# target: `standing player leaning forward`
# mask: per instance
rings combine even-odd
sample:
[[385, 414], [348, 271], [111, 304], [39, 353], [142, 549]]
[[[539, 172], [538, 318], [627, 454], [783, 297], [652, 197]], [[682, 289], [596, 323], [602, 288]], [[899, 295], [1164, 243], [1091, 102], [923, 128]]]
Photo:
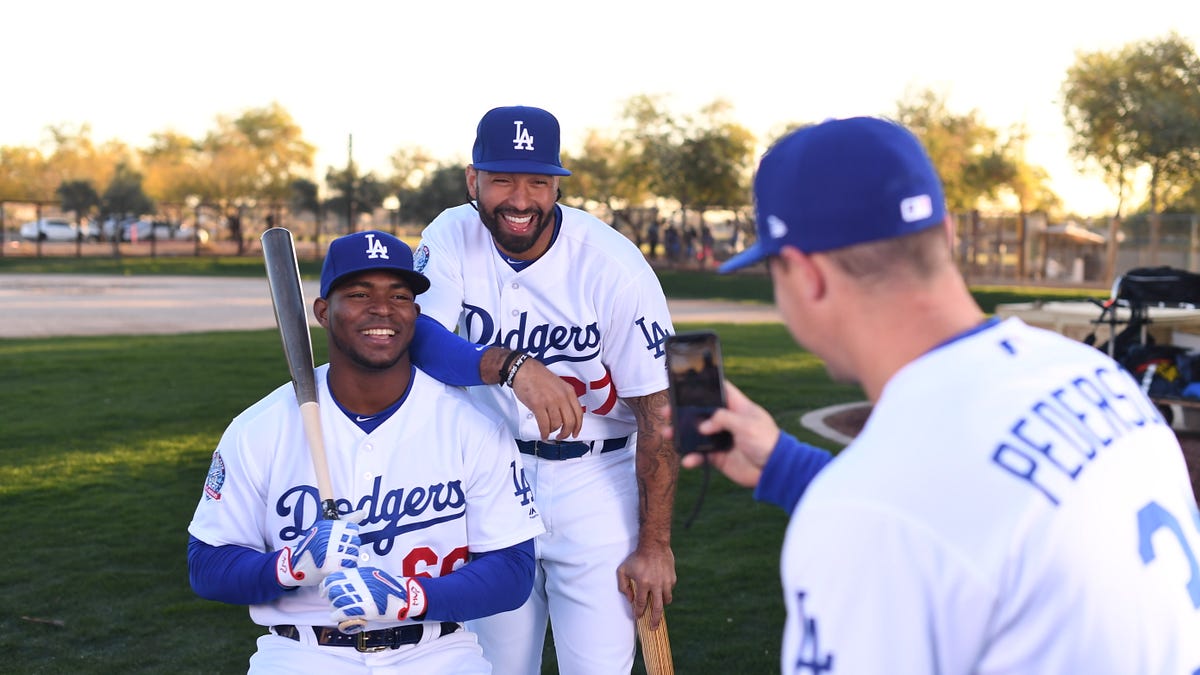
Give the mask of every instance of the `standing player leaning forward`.
[[636, 615], [649, 605], [652, 625], [658, 625], [676, 582], [670, 527], [679, 464], [672, 445], [663, 439], [666, 374], [662, 341], [673, 329], [662, 287], [640, 251], [623, 235], [588, 213], [557, 204], [560, 177], [570, 173], [560, 165], [558, 121], [548, 112], [532, 107], [500, 107], [487, 112], [480, 121], [465, 184], [472, 202], [444, 211], [425, 230], [417, 252], [417, 267], [432, 280], [432, 288], [421, 296], [422, 311], [479, 344], [508, 346], [524, 353], [504, 369], [516, 368], [526, 356], [538, 358], [576, 390], [585, 415], [581, 433], [570, 442], [542, 443], [528, 410], [501, 388], [473, 388], [470, 394], [510, 422], [548, 531], [537, 540], [537, 574], [531, 599], [517, 610], [470, 623], [498, 673], [537, 675], [548, 621], [552, 627], [558, 665], [564, 674], [628, 672], [633, 666]]
[[[193, 588], [205, 598], [250, 606], [251, 619], [268, 628], [250, 662], [250, 672], [327, 673], [376, 672], [491, 673], [474, 635], [463, 630], [459, 622], [519, 606], [528, 596], [533, 576], [533, 538], [543, 530], [507, 427], [477, 409], [460, 389], [438, 382], [413, 364], [410, 343], [416, 333], [442, 333], [441, 348], [453, 348], [448, 340], [469, 344], [438, 326], [422, 325], [414, 298], [430, 285], [426, 277], [412, 270], [412, 253], [405, 243], [383, 232], [359, 232], [332, 241], [321, 274], [321, 295], [313, 304], [315, 316], [328, 335], [329, 364], [316, 369], [321, 416], [340, 521], [320, 520], [318, 492], [293, 386], [282, 386], [238, 416], [226, 430], [214, 454], [205, 489], [190, 526], [189, 567]], [[351, 618], [366, 619], [365, 631], [349, 636], [335, 626]], [[478, 369], [481, 357], [473, 344], [459, 360]], [[536, 381], [540, 364], [520, 374]], [[470, 372], [448, 373], [470, 384]], [[538, 386], [552, 392], [556, 376]]]
[[797, 493], [814, 469], [765, 411], [728, 384], [728, 405], [699, 427], [706, 434], [725, 428], [735, 436], [733, 450], [707, 458], [737, 482], [792, 512], [781, 563], [787, 618], [781, 661], [782, 673], [1173, 674], [1200, 672], [1200, 516], [1176, 436], [1130, 376], [1099, 350], [1015, 320], [987, 319], [954, 265], [941, 183], [915, 136], [894, 123], [870, 117], [827, 121], [785, 136], [762, 158], [755, 181], [758, 244], [723, 265], [726, 272], [766, 258], [780, 312], [796, 341], [823, 359], [833, 379], [860, 384], [874, 409], [861, 434], [814, 480], [796, 509]]

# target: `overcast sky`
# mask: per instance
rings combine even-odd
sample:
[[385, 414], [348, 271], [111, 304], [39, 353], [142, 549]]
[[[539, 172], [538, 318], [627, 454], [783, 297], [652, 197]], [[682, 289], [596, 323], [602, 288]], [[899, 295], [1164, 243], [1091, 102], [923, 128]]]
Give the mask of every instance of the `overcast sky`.
[[175, 2], [41, 0], [4, 3], [0, 9], [3, 109], [0, 115], [0, 145], [39, 145], [49, 124], [90, 124], [95, 141], [118, 139], [142, 147], [152, 132], [171, 129], [197, 138], [215, 127], [215, 117], [280, 102], [318, 148], [316, 176], [345, 163], [351, 134], [355, 159], [363, 169], [388, 174], [387, 158], [400, 147], [422, 146], [443, 159], [467, 159], [478, 119], [490, 107], [519, 104], [546, 107], [562, 122], [565, 148], [574, 152], [587, 129], [607, 129], [618, 120], [622, 102], [637, 94], [663, 95], [674, 112], [692, 113], [718, 97], [733, 102], [733, 117], [764, 141], [786, 123], [862, 114], [889, 114], [907, 93], [929, 87], [947, 96], [952, 112], [978, 110], [989, 125], [1001, 129], [1024, 122], [1031, 133], [1027, 159], [1046, 168], [1067, 206], [1090, 216], [1110, 212], [1116, 200], [1097, 175], [1080, 175], [1067, 156], [1060, 87], [1077, 51], [1107, 50], [1174, 31], [1200, 46], [1200, 0], [1009, 0], [1005, 2], [930, 0], [844, 2], [619, 0], [498, 3], [473, 0], [312, 1], [230, 0]]

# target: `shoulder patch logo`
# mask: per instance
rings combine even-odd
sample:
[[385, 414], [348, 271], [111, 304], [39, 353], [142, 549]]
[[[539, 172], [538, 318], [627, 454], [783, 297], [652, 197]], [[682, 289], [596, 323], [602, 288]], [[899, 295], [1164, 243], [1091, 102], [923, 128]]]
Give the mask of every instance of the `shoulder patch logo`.
[[800, 624], [801, 634], [799, 650], [794, 672], [798, 674], [806, 672], [815, 675], [833, 672], [834, 656], [830, 651], [822, 653], [819, 644], [816, 619], [808, 616], [804, 609], [804, 601], [807, 593], [801, 590], [797, 595], [797, 612]]
[[214, 451], [208, 474], [205, 482], [204, 491], [205, 500], [221, 500], [221, 492], [225, 479], [226, 472], [224, 463], [218, 451]]
[[664, 345], [666, 338], [669, 334], [655, 321], [651, 321], [651, 326], [647, 329], [645, 317], [641, 317], [634, 322], [640, 329], [646, 341], [646, 349], [653, 352], [655, 358], [662, 358], [665, 354]]
[[422, 274], [429, 260], [429, 247], [421, 242], [414, 254], [414, 271]]

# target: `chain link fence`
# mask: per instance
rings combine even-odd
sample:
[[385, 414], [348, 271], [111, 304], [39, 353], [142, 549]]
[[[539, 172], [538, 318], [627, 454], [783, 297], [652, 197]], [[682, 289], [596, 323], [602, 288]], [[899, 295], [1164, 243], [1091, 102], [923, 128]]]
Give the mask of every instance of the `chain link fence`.
[[1161, 265], [1200, 272], [1200, 214], [1161, 214], [1155, 219], [1144, 213], [1121, 220], [1110, 218], [1050, 222], [1041, 214], [983, 214], [979, 212], [954, 213], [956, 257], [961, 270], [971, 283], [1018, 284], [1054, 284], [1108, 287], [1115, 278], [1131, 268]]
[[[212, 256], [257, 254], [259, 235], [275, 224], [292, 229], [300, 256], [319, 258], [329, 240], [346, 232], [352, 217], [355, 230], [382, 229], [410, 239], [419, 237], [425, 223], [401, 223], [399, 210], [380, 209], [370, 213], [294, 212], [284, 205], [259, 203], [250, 200], [219, 204], [199, 203], [162, 203], [154, 216], [79, 221], [56, 202], [0, 202], [0, 256]], [[1131, 268], [1161, 265], [1200, 272], [1200, 214], [1138, 214], [1119, 221], [1109, 218], [1055, 222], [1040, 214], [984, 213], [976, 211], [953, 213], [956, 261], [970, 284], [1049, 285], [1109, 287], [1115, 278]], [[713, 233], [710, 264], [723, 260], [754, 241], [753, 213], [751, 209], [695, 211], [674, 214], [656, 209], [628, 210], [600, 215], [640, 246], [652, 260], [669, 264], [667, 230], [710, 227]]]
[[[181, 256], [214, 256], [255, 254], [259, 249], [259, 237], [264, 230], [275, 225], [287, 227], [296, 237], [298, 255], [319, 257], [330, 239], [347, 232], [348, 214], [294, 212], [286, 206], [245, 200], [222, 204], [198, 202], [160, 204], [157, 213], [150, 215], [77, 219], [73, 212], [63, 210], [58, 202], [0, 201], [0, 257]], [[403, 234], [398, 212], [380, 209], [372, 213], [354, 214], [355, 229], [385, 229], [397, 234]]]

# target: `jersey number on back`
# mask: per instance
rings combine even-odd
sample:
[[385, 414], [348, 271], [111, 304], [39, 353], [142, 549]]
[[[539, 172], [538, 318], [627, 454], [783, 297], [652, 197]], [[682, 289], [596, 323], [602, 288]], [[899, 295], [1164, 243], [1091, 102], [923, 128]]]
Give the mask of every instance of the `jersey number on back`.
[[[1149, 565], [1156, 557], [1153, 539], [1155, 533], [1164, 528], [1175, 536], [1188, 562], [1190, 570], [1190, 578], [1186, 584], [1186, 588], [1194, 608], [1200, 609], [1200, 566], [1178, 519], [1155, 501], [1151, 501], [1138, 512], [1139, 550], [1143, 563]], [[1191, 513], [1195, 529], [1200, 533], [1200, 512], [1193, 508]]]

